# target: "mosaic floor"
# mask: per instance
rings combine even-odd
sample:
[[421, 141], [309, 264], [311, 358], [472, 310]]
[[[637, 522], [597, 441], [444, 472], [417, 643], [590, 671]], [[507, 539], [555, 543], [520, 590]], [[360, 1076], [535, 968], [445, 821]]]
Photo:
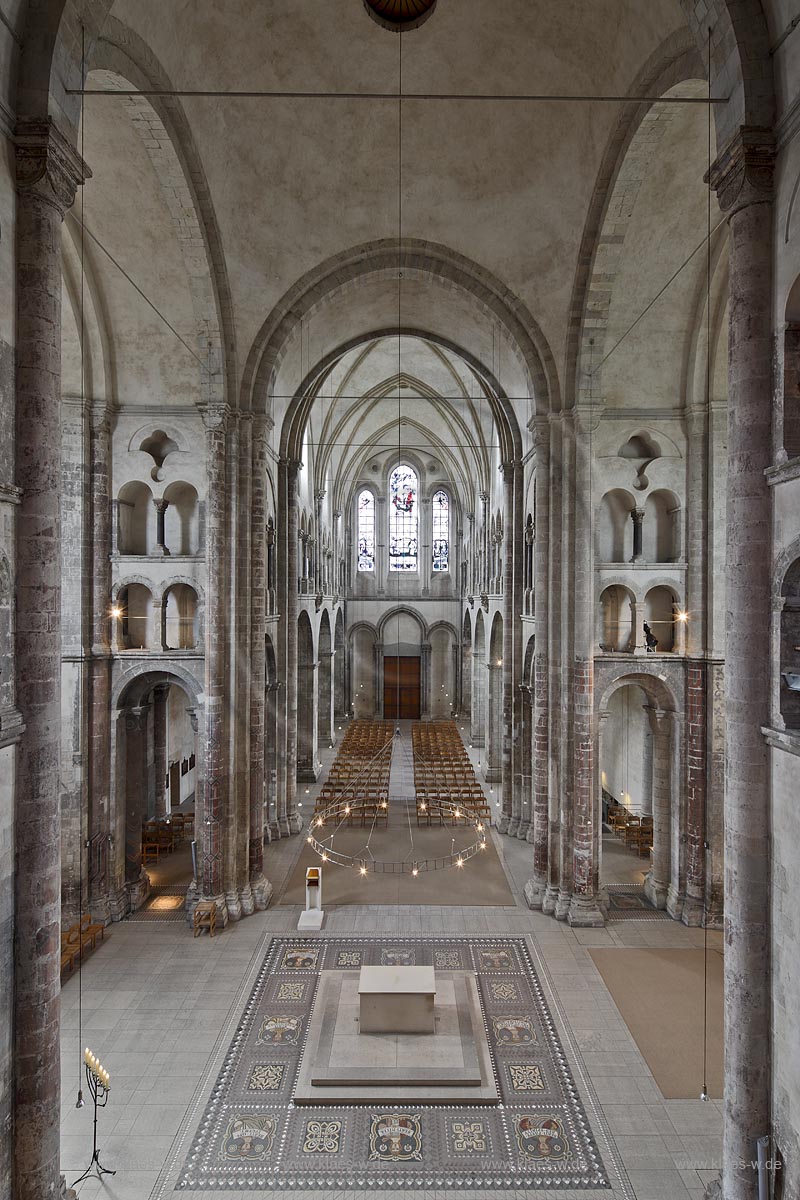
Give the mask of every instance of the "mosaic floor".
[[[471, 939], [329, 938], [275, 938], [271, 943], [175, 1184], [176, 1190], [293, 1191], [318, 1188], [388, 1190], [607, 1189], [610, 1185], [523, 937]], [[438, 969], [475, 971], [501, 1104], [497, 1105], [335, 1105], [295, 1107], [292, 1096], [321, 970], [354, 970], [368, 964], [431, 965]]]

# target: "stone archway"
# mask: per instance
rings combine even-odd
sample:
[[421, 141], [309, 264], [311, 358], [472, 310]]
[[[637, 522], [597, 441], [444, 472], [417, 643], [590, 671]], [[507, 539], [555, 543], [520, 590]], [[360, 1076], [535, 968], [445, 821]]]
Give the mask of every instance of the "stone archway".
[[319, 697], [317, 682], [317, 662], [315, 654], [313, 631], [308, 613], [302, 610], [297, 621], [297, 781], [315, 782], [319, 775], [318, 747]]
[[669, 687], [657, 676], [634, 672], [617, 677], [599, 699], [596, 714], [596, 784], [592, 878], [596, 895], [602, 891], [602, 834], [603, 790], [608, 791], [634, 813], [653, 817], [652, 865], [645, 878], [645, 894], [656, 908], [667, 909], [675, 919], [681, 916], [680, 846], [681, 810], [680, 734], [677, 703]]

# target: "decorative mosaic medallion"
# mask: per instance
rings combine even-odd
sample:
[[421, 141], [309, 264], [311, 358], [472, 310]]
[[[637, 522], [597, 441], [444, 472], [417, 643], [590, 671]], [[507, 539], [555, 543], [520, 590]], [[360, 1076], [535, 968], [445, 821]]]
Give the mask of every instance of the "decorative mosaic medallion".
[[263, 1019], [256, 1040], [257, 1045], [298, 1045], [303, 1022], [303, 1018], [299, 1016], [267, 1014]]
[[249, 1161], [263, 1162], [271, 1157], [277, 1124], [275, 1117], [246, 1115], [232, 1117], [228, 1123], [220, 1156], [223, 1160], [236, 1162]]
[[[174, 1186], [177, 1190], [286, 1194], [312, 1191], [458, 1191], [481, 1197], [490, 1191], [582, 1190], [603, 1191], [611, 1187], [523, 938], [417, 939], [327, 938], [276, 938], [272, 941], [198, 1125], [181, 1142], [185, 1156]], [[501, 1104], [337, 1104], [293, 1104], [298, 1071], [305, 1052], [320, 971], [379, 965], [420, 965], [475, 974]]]
[[516, 1064], [508, 1066], [508, 1071], [511, 1082], [512, 1089], [517, 1092], [545, 1091], [545, 1085], [542, 1074], [541, 1067], [537, 1064]]
[[382, 1113], [371, 1118], [369, 1145], [369, 1161], [400, 1162], [418, 1161], [422, 1159], [422, 1138], [420, 1116], [406, 1113]]
[[491, 1021], [495, 1043], [498, 1048], [509, 1047], [515, 1047], [533, 1044], [536, 1040], [536, 1034], [531, 1019], [526, 1016], [492, 1016]]
[[294, 946], [284, 951], [280, 970], [316, 970], [318, 963], [320, 952], [319, 948], [306, 948]]
[[415, 950], [403, 948], [387, 948], [381, 950], [381, 954], [380, 965], [393, 966], [411, 966], [415, 965]]
[[342, 1124], [342, 1120], [329, 1120], [313, 1119], [306, 1122], [303, 1149], [303, 1154], [313, 1154], [334, 1155], [339, 1153]]
[[306, 991], [308, 985], [306, 981], [302, 980], [290, 980], [292, 981], [282, 982], [278, 985], [276, 996], [276, 1001], [301, 1002], [305, 999]]
[[253, 1091], [279, 1091], [286, 1068], [285, 1063], [257, 1063], [252, 1066], [248, 1081], [248, 1090]]

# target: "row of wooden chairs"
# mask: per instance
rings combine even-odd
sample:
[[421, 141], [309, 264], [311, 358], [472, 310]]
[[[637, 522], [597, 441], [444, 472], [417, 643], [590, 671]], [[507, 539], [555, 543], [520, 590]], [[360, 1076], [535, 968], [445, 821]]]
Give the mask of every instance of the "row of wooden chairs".
[[143, 823], [142, 834], [142, 865], [152, 861], [158, 862], [161, 853], [170, 853], [175, 850], [182, 840], [194, 833], [194, 812], [172, 813], [169, 817], [148, 820]]
[[633, 814], [622, 805], [614, 801], [608, 808], [608, 823], [615, 835], [620, 837], [624, 842], [627, 848], [635, 849], [641, 856], [649, 853], [653, 843], [653, 818], [649, 816], [641, 816]]
[[391, 744], [394, 732], [392, 722], [357, 720], [349, 725], [327, 777], [315, 800], [315, 820], [334, 805], [339, 806], [336, 816], [331, 818], [336, 824], [382, 826], [388, 825], [388, 791], [391, 762]]
[[80, 921], [61, 933], [61, 972], [74, 969], [76, 961], [82, 961], [86, 948], [96, 949], [97, 937], [104, 939], [104, 927], [102, 923], [92, 922], [91, 915], [86, 912]]
[[419, 723], [412, 728], [417, 824], [470, 824], [477, 820], [491, 823], [491, 811], [455, 724], [451, 721]]

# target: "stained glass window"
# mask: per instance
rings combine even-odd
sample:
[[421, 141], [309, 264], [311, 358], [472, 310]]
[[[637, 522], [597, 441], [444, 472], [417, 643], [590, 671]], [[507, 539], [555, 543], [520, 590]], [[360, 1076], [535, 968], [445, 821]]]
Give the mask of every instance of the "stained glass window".
[[449, 497], [443, 490], [439, 490], [434, 494], [432, 502], [433, 516], [432, 539], [432, 568], [434, 572], [446, 572], [449, 568]]
[[363, 490], [358, 498], [358, 572], [373, 572], [375, 567], [375, 500], [371, 491]]
[[391, 571], [405, 571], [417, 569], [418, 484], [415, 472], [407, 465], [399, 465], [390, 475], [390, 530], [389, 567]]

